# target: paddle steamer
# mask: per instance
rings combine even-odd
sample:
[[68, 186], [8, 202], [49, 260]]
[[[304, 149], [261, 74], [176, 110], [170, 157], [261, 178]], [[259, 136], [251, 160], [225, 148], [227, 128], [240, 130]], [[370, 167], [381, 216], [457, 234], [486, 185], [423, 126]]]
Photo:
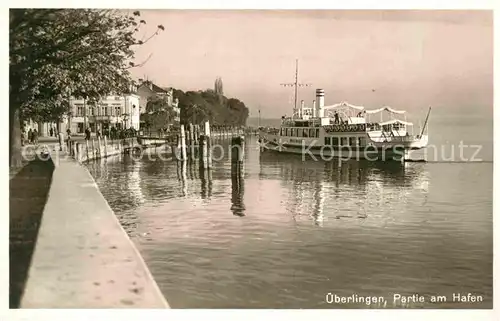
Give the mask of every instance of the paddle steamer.
[[[280, 128], [259, 128], [259, 141], [262, 148], [279, 152], [303, 154], [328, 160], [334, 158], [351, 159], [349, 158], [375, 160], [405, 160], [409, 151], [425, 148], [428, 143], [428, 121], [431, 109], [430, 107], [423, 126], [416, 136], [413, 132], [413, 124], [406, 121], [406, 112], [386, 106], [373, 110], [367, 110], [362, 106], [353, 105], [347, 102], [343, 102], [328, 106], [324, 106], [325, 93], [323, 89], [316, 89], [316, 100], [313, 101], [312, 108], [306, 108], [302, 100], [300, 108], [297, 108], [297, 77], [296, 70], [295, 87], [295, 106], [291, 117], [282, 116]], [[384, 113], [389, 113], [389, 120], [383, 121]], [[371, 118], [379, 118], [381, 121], [376, 121]]]

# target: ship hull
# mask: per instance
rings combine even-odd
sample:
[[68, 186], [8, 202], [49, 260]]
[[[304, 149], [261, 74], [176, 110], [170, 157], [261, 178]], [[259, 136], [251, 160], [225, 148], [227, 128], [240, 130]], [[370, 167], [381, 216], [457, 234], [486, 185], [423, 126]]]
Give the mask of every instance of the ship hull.
[[410, 150], [414, 150], [422, 148], [421, 146], [408, 144], [373, 144], [369, 146], [360, 147], [350, 146], [328, 146], [303, 143], [303, 145], [284, 143], [277, 139], [264, 135], [259, 138], [261, 149], [281, 153], [301, 154], [310, 159], [320, 159], [326, 161], [336, 159], [352, 159], [376, 161], [403, 161]]

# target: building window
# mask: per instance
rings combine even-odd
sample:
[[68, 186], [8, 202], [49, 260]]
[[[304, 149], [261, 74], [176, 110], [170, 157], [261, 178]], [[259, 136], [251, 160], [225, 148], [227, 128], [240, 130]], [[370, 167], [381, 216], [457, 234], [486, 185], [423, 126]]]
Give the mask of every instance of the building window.
[[358, 140], [358, 145], [360, 146], [364, 146], [366, 145], [365, 140], [365, 138], [363, 137], [359, 137]]
[[315, 138], [319, 137], [319, 129], [316, 129], [316, 132], [314, 137], [317, 137]]
[[303, 137], [308, 137], [309, 135], [308, 136], [309, 130], [307, 129], [303, 129]]
[[77, 116], [82, 116], [84, 115], [83, 108], [84, 107], [77, 107]]
[[341, 146], [348, 146], [347, 143], [348, 143], [347, 141], [347, 137], [341, 137]]
[[325, 137], [325, 145], [330, 145], [330, 142], [331, 138], [329, 137]]
[[349, 145], [352, 146], [356, 146], [356, 137], [350, 137], [349, 140]]
[[339, 146], [339, 138], [337, 137], [333, 137], [332, 141], [332, 145], [335, 146]]
[[291, 128], [291, 135], [293, 138], [296, 134], [296, 132], [295, 128]]

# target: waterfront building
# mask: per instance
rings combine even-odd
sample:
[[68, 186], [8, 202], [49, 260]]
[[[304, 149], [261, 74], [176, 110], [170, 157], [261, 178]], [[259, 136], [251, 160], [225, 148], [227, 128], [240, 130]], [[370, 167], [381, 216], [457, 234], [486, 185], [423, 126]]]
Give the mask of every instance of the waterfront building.
[[70, 103], [71, 107], [71, 116], [69, 119], [69, 127], [73, 133], [84, 133], [86, 125], [94, 132], [98, 130], [102, 131], [112, 127], [119, 129], [128, 129], [130, 128], [139, 129], [140, 112], [139, 109], [139, 96], [134, 93], [124, 95], [113, 95], [107, 96], [97, 102], [93, 102], [82, 99], [71, 99]]
[[180, 122], [180, 111], [178, 98], [174, 98], [174, 93], [173, 88], [163, 88], [156, 85], [151, 81], [139, 79], [139, 85], [131, 89], [130, 93], [119, 95], [110, 95], [103, 97], [100, 101], [96, 102], [75, 97], [70, 98], [70, 111], [69, 115], [64, 115], [59, 124], [50, 122], [38, 123], [31, 120], [24, 122], [25, 131], [36, 128], [40, 136], [50, 136], [50, 129], [56, 129], [64, 133], [69, 128], [73, 134], [84, 134], [86, 126], [90, 128], [92, 132], [102, 131], [112, 127], [119, 129], [125, 129], [132, 128], [139, 130], [141, 127], [140, 115], [153, 110], [146, 110], [147, 103], [150, 99], [159, 98], [165, 98], [168, 106], [172, 107], [176, 114], [174, 122]]
[[126, 129], [133, 128], [138, 130], [140, 121], [140, 103], [136, 88], [132, 87], [131, 93], [119, 95], [107, 95], [97, 102], [74, 97], [70, 97], [70, 110], [68, 115], [63, 115], [59, 124], [51, 122], [38, 123], [30, 120], [24, 122], [24, 128], [26, 132], [30, 129], [37, 129], [39, 136], [50, 136], [50, 129], [56, 129], [65, 133], [69, 127], [73, 134], [84, 134], [86, 126], [90, 128], [93, 133], [98, 130], [102, 131], [112, 127], [119, 129]]
[[[169, 87], [165, 88], [158, 86], [151, 81], [147, 80], [139, 79], [139, 84], [137, 90], [137, 94], [139, 97], [139, 108], [140, 114], [157, 111], [146, 108], [148, 103], [152, 99], [164, 98], [166, 100], [167, 106], [172, 107], [177, 116], [174, 118], [174, 122], [180, 122], [180, 112], [179, 101], [177, 97], [174, 98], [174, 93], [173, 88]], [[142, 127], [145, 122], [141, 122]]]

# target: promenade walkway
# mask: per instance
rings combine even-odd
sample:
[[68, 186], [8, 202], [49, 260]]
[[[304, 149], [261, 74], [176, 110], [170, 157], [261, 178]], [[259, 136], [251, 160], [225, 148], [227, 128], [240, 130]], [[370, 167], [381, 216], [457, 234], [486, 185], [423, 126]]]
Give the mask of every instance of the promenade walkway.
[[21, 308], [165, 308], [169, 307], [138, 251], [118, 221], [115, 215], [102, 195], [90, 173], [83, 166], [61, 154], [59, 160], [54, 160], [55, 164], [50, 190], [43, 214], [33, 257], [21, 303]]
[[40, 160], [36, 160], [31, 162], [27, 162], [24, 166], [11, 173], [9, 185], [9, 257], [9, 308], [18, 308], [23, 291], [25, 287], [29, 268], [36, 242], [41, 219], [48, 196], [50, 188], [54, 166], [52, 162], [45, 162]]

